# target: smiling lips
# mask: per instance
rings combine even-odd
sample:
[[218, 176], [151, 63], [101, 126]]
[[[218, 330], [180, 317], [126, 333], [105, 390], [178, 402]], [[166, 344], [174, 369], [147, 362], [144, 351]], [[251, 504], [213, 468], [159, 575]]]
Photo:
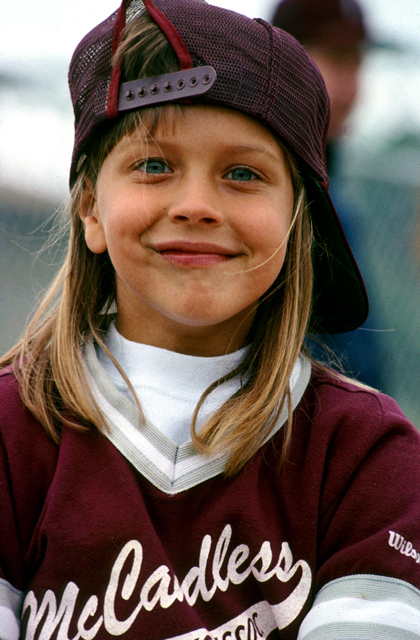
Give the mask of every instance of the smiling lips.
[[225, 247], [211, 243], [184, 241], [171, 241], [154, 245], [152, 249], [158, 253], [166, 260], [178, 266], [193, 267], [206, 267], [223, 263], [238, 255], [238, 253]]

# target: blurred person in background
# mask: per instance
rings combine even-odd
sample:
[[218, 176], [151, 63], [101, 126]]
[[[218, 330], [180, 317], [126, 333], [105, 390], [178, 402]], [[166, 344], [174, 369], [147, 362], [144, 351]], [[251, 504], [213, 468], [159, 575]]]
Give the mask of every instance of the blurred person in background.
[[[354, 0], [282, 0], [275, 8], [271, 23], [291, 34], [305, 47], [323, 75], [331, 101], [331, 110], [327, 144], [327, 160], [330, 179], [330, 189], [346, 234], [368, 287], [371, 306], [370, 319], [358, 330], [345, 334], [320, 337], [324, 347], [320, 347], [317, 341], [309, 345], [317, 357], [329, 357], [331, 351], [338, 356], [344, 369], [366, 384], [382, 390], [386, 387], [381, 351], [374, 331], [378, 326], [375, 309], [374, 294], [369, 286], [369, 274], [363, 257], [363, 239], [359, 235], [352, 205], [346, 199], [339, 186], [340, 162], [340, 147], [347, 130], [350, 115], [358, 97], [361, 69], [365, 52], [372, 43], [360, 4]], [[324, 356], [319, 352], [324, 350]]]

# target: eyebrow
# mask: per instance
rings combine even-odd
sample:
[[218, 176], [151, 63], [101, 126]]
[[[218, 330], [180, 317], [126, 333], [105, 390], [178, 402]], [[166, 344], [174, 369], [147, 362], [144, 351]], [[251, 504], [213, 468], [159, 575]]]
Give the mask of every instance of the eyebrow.
[[[274, 143], [271, 145], [266, 147], [258, 145], [239, 145], [233, 144], [231, 145], [227, 144], [223, 146], [224, 150], [242, 153], [258, 153], [261, 155], [267, 155], [273, 159], [278, 161], [279, 157], [275, 152], [270, 151], [272, 147], [276, 148]], [[277, 148], [280, 150], [280, 147]]]
[[[262, 156], [268, 156], [272, 159], [278, 161], [281, 155], [281, 148], [274, 143], [266, 147], [258, 144], [253, 145], [241, 144], [227, 144], [222, 146], [223, 150], [227, 152], [246, 153], [256, 153]], [[134, 144], [151, 144], [157, 147], [172, 147], [177, 145], [177, 143], [173, 143], [170, 138], [158, 138], [151, 135], [147, 135], [137, 139], [130, 139], [122, 146], [123, 150], [127, 146]], [[273, 147], [280, 152], [278, 155], [270, 149]]]

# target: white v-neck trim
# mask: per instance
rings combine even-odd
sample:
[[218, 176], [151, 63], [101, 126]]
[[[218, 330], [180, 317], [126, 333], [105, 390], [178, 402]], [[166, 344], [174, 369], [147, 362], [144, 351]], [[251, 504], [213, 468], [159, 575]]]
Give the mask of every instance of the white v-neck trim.
[[[159, 489], [168, 494], [175, 494], [186, 490], [222, 473], [225, 468], [227, 460], [227, 454], [210, 457], [197, 453], [190, 442], [177, 445], [152, 424], [148, 423], [140, 425], [139, 414], [136, 406], [117, 389], [98, 360], [93, 342], [89, 342], [83, 350], [92, 392], [96, 402], [107, 419], [108, 428], [104, 434], [127, 460], [148, 480]], [[292, 408], [294, 409], [300, 401], [307, 386], [311, 375], [311, 362], [304, 358], [298, 358], [291, 377], [291, 388]], [[284, 406], [276, 426], [267, 439], [271, 438], [285, 423], [288, 416], [287, 407]]]
[[[114, 324], [110, 325], [105, 344], [121, 366], [132, 385], [135, 393], [140, 402], [144, 418], [164, 433], [178, 445], [191, 441], [191, 417], [204, 392], [215, 382], [236, 368], [248, 353], [249, 345], [235, 352], [213, 357], [199, 357], [176, 352], [145, 344], [129, 341], [118, 332]], [[211, 415], [241, 388], [246, 381], [240, 376], [236, 376], [215, 388], [211, 394], [207, 396], [197, 416], [196, 427], [198, 432]], [[125, 381], [111, 360], [99, 346], [95, 345], [98, 360], [111, 380], [119, 391], [132, 402], [135, 402]]]

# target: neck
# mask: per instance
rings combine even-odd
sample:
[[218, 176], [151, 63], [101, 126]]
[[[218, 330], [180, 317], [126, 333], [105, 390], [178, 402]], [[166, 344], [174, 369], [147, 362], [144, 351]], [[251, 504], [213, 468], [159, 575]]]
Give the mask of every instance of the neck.
[[222, 327], [218, 330], [213, 327], [179, 327], [177, 331], [170, 332], [160, 331], [158, 327], [151, 326], [146, 323], [141, 327], [127, 327], [118, 317], [116, 325], [120, 334], [128, 340], [187, 355], [202, 357], [211, 357], [223, 355], [237, 351], [247, 345], [249, 329], [244, 334], [237, 332], [230, 332]]
[[206, 324], [188, 324], [157, 313], [145, 304], [141, 310], [141, 315], [130, 307], [126, 308], [121, 304], [118, 308], [116, 326], [120, 334], [128, 340], [187, 355], [202, 357], [212, 357], [228, 354], [247, 346], [250, 340], [250, 334], [255, 314], [257, 309], [246, 309], [238, 314], [219, 323]]

